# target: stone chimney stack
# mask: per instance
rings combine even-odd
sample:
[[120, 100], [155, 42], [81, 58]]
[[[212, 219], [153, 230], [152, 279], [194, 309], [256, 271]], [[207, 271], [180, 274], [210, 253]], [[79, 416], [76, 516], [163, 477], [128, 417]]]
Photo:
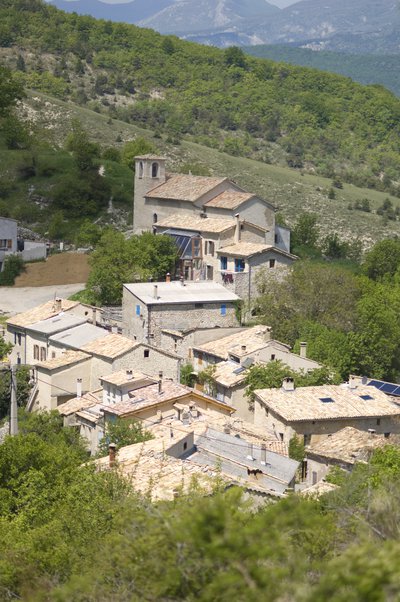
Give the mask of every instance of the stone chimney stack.
[[234, 238], [234, 243], [236, 244], [240, 242], [240, 215], [235, 213], [236, 223]]
[[291, 377], [286, 377], [283, 381], [282, 385], [282, 389], [285, 391], [293, 391], [295, 390], [295, 386], [294, 379]]
[[307, 342], [301, 342], [300, 345], [300, 357], [305, 359], [306, 357], [307, 359]]
[[82, 378], [78, 378], [77, 381], [77, 398], [81, 398], [82, 396]]
[[154, 287], [153, 292], [154, 299], [158, 299], [158, 287], [155, 283]]
[[116, 446], [114, 443], [110, 443], [109, 446], [109, 467], [112, 468], [115, 466], [116, 462]]
[[261, 463], [262, 465], [266, 465], [266, 445], [267, 444], [263, 443], [261, 445]]
[[170, 273], [167, 273], [166, 276], [166, 281], [167, 283], [171, 282], [171, 277]]
[[57, 312], [61, 312], [62, 310], [62, 299], [58, 297], [55, 300], [55, 311]]

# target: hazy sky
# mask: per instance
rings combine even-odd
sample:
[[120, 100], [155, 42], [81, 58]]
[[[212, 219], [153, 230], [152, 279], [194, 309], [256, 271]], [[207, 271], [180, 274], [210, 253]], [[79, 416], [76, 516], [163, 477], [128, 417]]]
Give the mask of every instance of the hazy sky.
[[[299, 0], [267, 0], [268, 2], [277, 6], [281, 8], [283, 8], [292, 4], [293, 4]], [[133, 0], [100, 0], [106, 3], [113, 4], [118, 4], [127, 2], [131, 2]]]

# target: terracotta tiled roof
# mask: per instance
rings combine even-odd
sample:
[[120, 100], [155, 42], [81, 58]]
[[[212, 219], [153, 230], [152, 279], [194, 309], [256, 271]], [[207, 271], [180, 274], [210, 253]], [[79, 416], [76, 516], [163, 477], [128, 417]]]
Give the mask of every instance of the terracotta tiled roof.
[[88, 359], [91, 357], [89, 354], [79, 351], [74, 351], [70, 350], [63, 353], [58, 357], [45, 361], [37, 362], [36, 367], [45, 369], [50, 370], [55, 370], [59, 368], [65, 367]]
[[102, 402], [103, 390], [101, 389], [94, 390], [96, 391], [89, 392], [85, 394], [80, 397], [76, 397], [58, 406], [57, 409], [60, 414], [64, 416], [68, 416], [75, 413], [89, 408], [97, 405]]
[[113, 359], [135, 348], [138, 344], [131, 340], [119, 334], [110, 333], [104, 337], [93, 341], [82, 347], [82, 350], [92, 354], [110, 358]]
[[120, 416], [133, 413], [143, 409], [149, 407], [172, 400], [187, 396], [193, 391], [190, 388], [170, 380], [165, 379], [162, 383], [162, 390], [159, 394], [159, 387], [158, 383], [150, 384], [134, 390], [129, 393], [130, 399], [125, 401], [118, 402], [110, 406], [110, 413]]
[[219, 384], [227, 388], [232, 387], [238, 385], [244, 381], [246, 376], [246, 371], [244, 370], [237, 374], [237, 370], [240, 369], [240, 365], [235, 362], [231, 361], [219, 362], [215, 367], [215, 371], [213, 374], [213, 379]]
[[262, 243], [253, 243], [244, 241], [240, 241], [240, 242], [221, 248], [216, 252], [220, 255], [230, 255], [242, 257], [249, 257], [270, 251], [293, 259], [297, 259], [298, 257], [281, 249], [273, 246]]
[[315, 443], [311, 444], [308, 448], [308, 453], [314, 455], [322, 456], [326, 458], [341, 460], [350, 464], [354, 464], [357, 461], [368, 459], [368, 457], [373, 450], [389, 444], [399, 443], [399, 436], [393, 435], [387, 438], [383, 435], [372, 434], [368, 432], [359, 430], [352, 427], [347, 427]]
[[[227, 360], [229, 356], [229, 352], [239, 356], [246, 355], [267, 346], [270, 342], [268, 339], [269, 327], [258, 325], [244, 330], [201, 345], [194, 346], [195, 349], [201, 352], [219, 357], [223, 359]], [[241, 348], [245, 346], [245, 351]]]
[[101, 377], [101, 381], [112, 384], [117, 386], [130, 385], [130, 384], [135, 388], [138, 386], [143, 386], [154, 383], [155, 380], [144, 374], [140, 372], [134, 372], [130, 375], [128, 375], [126, 370], [120, 370], [122, 371], [115, 372], [106, 376]]
[[[22, 327], [27, 327], [40, 321], [48, 319], [60, 314], [60, 310], [58, 309], [54, 300], [52, 300], [25, 312], [16, 315], [11, 317], [7, 320], [7, 324]], [[79, 302], [62, 299], [61, 302], [61, 311], [64, 312], [68, 311], [79, 305]]]
[[213, 189], [227, 180], [226, 178], [220, 178], [186, 175], [174, 175], [168, 175], [166, 182], [150, 190], [145, 196], [149, 198], [183, 200], [191, 202], [195, 202], [205, 194]]
[[214, 198], [206, 203], [205, 206], [222, 208], [231, 209], [235, 209], [244, 202], [253, 198], [255, 195], [251, 193], [234, 191], [235, 190], [229, 190], [223, 192]]
[[[193, 478], [206, 493], [211, 493], [213, 477], [218, 475], [216, 468], [205, 466], [201, 466], [191, 461], [177, 459], [166, 454], [164, 440], [156, 439], [121, 448], [117, 454], [117, 469], [123, 475], [127, 477], [135, 490], [140, 493], [151, 496], [152, 501], [161, 500], [172, 500], [176, 489], [183, 493], [187, 493], [193, 483]], [[96, 461], [96, 465], [100, 469], [109, 469], [109, 458], [105, 457]]]
[[175, 214], [157, 222], [156, 227], [180, 229], [185, 230], [199, 232], [205, 232], [216, 233], [223, 232], [232, 228], [235, 228], [236, 222], [233, 218], [229, 219], [211, 218], [213, 217], [201, 218], [200, 216]]
[[349, 418], [392, 416], [400, 416], [400, 408], [390, 401], [386, 394], [367, 386], [358, 386], [350, 389], [347, 385], [324, 385], [312, 387], [300, 387], [291, 392], [283, 389], [261, 389], [255, 390], [256, 397], [267, 407], [288, 422], [316, 420], [329, 420]]

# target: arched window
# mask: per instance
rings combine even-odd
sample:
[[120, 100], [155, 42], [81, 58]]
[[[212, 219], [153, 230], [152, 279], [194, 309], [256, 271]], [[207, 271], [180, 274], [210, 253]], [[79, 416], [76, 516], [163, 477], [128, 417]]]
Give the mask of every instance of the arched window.
[[38, 345], [34, 345], [33, 352], [34, 350], [34, 360], [39, 360], [39, 347]]
[[46, 348], [42, 347], [40, 349], [40, 361], [46, 361]]
[[157, 213], [154, 213], [153, 216], [153, 223], [157, 223], [158, 219]]
[[140, 161], [139, 164], [139, 178], [143, 178], [144, 170], [144, 168], [143, 161]]
[[152, 162], [152, 176], [153, 178], [157, 178], [158, 176], [159, 167], [158, 163], [154, 162], [153, 164]]

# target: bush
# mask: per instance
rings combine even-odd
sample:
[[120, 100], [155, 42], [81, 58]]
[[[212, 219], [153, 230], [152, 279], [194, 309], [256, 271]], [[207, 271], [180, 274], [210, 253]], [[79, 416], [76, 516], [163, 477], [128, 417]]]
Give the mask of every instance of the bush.
[[17, 255], [11, 255], [5, 258], [4, 264], [4, 268], [0, 275], [0, 286], [10, 286], [14, 285], [15, 279], [18, 276], [25, 270], [24, 262], [21, 256]]

